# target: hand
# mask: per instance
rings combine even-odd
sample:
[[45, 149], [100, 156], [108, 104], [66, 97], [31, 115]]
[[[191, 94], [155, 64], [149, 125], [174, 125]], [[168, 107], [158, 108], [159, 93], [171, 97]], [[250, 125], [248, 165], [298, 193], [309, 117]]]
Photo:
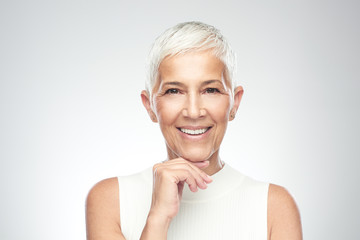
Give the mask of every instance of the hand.
[[177, 215], [180, 205], [183, 189], [186, 182], [192, 192], [196, 192], [198, 188], [203, 189], [207, 189], [207, 184], [211, 182], [212, 180], [206, 173], [201, 170], [209, 165], [209, 161], [205, 161], [193, 163], [182, 158], [178, 158], [161, 163], [155, 164], [153, 168], [153, 190], [151, 207], [149, 215], [155, 216], [158, 218], [170, 221]]

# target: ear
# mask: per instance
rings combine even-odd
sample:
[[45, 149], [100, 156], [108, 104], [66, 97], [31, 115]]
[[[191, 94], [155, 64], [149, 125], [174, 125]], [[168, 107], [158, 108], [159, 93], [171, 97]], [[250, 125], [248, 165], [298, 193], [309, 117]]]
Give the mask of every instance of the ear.
[[244, 90], [243, 90], [242, 86], [239, 86], [235, 88], [234, 93], [234, 101], [233, 106], [230, 112], [229, 122], [230, 121], [232, 121], [234, 119], [239, 106], [243, 95]]
[[150, 117], [153, 122], [158, 122], [157, 118], [151, 107], [151, 102], [149, 94], [146, 90], [143, 90], [141, 93], [141, 98], [142, 102], [148, 113]]

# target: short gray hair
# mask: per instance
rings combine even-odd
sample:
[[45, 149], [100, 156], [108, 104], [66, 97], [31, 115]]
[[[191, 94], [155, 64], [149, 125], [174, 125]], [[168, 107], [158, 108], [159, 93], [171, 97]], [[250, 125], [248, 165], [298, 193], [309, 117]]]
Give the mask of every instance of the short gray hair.
[[193, 52], [211, 50], [215, 56], [221, 60], [225, 66], [225, 77], [233, 90], [236, 84], [234, 78], [236, 67], [236, 55], [228, 43], [219, 30], [212, 26], [201, 22], [186, 22], [178, 24], [173, 27], [168, 29], [157, 38], [151, 48], [148, 59], [148, 75], [146, 83], [146, 90], [151, 94], [154, 87], [159, 77], [158, 71], [161, 63], [166, 57], [181, 54], [188, 52]]

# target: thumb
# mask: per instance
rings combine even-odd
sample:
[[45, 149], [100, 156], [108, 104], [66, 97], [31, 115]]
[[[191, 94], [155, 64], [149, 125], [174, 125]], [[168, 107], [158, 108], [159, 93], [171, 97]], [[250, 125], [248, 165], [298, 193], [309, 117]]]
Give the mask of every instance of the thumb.
[[204, 160], [206, 161], [196, 162], [191, 162], [192, 164], [201, 169], [205, 168], [209, 166], [209, 160]]

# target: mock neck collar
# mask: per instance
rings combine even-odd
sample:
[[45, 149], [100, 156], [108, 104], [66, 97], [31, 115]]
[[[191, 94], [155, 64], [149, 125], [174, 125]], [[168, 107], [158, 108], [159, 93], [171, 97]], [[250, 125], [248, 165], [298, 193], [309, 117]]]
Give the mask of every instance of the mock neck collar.
[[210, 184], [209, 182], [207, 189], [200, 189], [196, 192], [191, 192], [186, 183], [183, 190], [182, 198], [181, 203], [195, 203], [208, 201], [216, 198], [220, 197], [228, 192], [241, 183], [244, 177], [241, 173], [231, 167], [226, 163], [225, 163], [222, 169], [211, 176], [213, 180]]

